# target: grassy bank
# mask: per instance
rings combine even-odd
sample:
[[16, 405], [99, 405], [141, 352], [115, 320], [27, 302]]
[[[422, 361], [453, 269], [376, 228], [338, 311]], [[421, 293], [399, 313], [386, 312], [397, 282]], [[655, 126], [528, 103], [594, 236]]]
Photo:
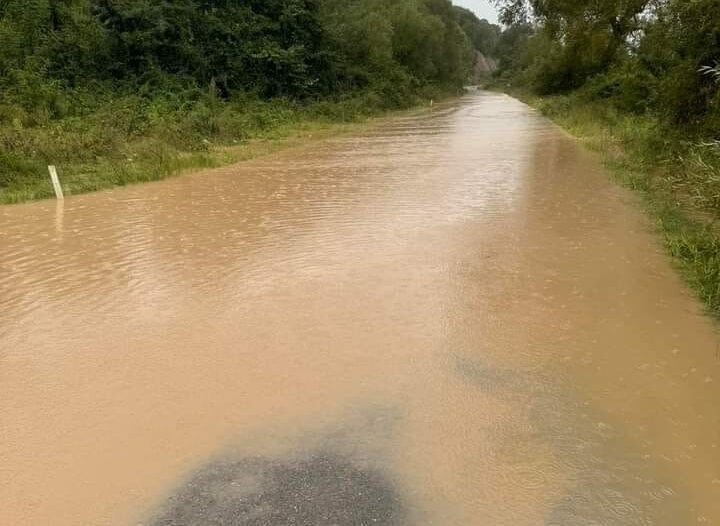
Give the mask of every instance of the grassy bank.
[[47, 172], [48, 164], [57, 165], [65, 192], [69, 195], [165, 178], [188, 170], [222, 165], [257, 156], [308, 137], [338, 132], [346, 123], [354, 123], [398, 109], [424, 104], [431, 98], [439, 98], [448, 93], [428, 88], [402, 100], [391, 100], [379, 93], [369, 92], [334, 99], [300, 103], [286, 99], [261, 100], [249, 95], [225, 101], [206, 93], [183, 93], [146, 97], [142, 94], [102, 97], [97, 94], [76, 92], [37, 107], [61, 106], [56, 111], [69, 114], [61, 118], [43, 111], [30, 114], [17, 105], [0, 105], [0, 204], [15, 203], [54, 196]]
[[618, 182], [640, 194], [648, 212], [653, 219], [668, 251], [685, 279], [704, 302], [712, 315], [720, 319], [720, 206], [720, 144], [690, 138], [662, 125], [660, 121], [648, 115], [639, 116], [625, 113], [604, 102], [583, 97], [582, 93], [548, 97], [539, 97], [520, 92], [512, 93], [582, 140], [591, 149], [601, 153], [611, 173]]

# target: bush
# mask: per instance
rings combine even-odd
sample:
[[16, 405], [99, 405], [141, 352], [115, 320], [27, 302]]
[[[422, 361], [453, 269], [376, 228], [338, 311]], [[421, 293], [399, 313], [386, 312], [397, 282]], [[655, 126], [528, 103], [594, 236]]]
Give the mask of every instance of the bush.
[[656, 97], [657, 89], [657, 80], [646, 71], [639, 68], [635, 60], [628, 60], [623, 63], [614, 67], [610, 71], [593, 76], [584, 86], [582, 92], [585, 98], [591, 100], [595, 99], [606, 101], [621, 111], [638, 114], [646, 113], [652, 100]]

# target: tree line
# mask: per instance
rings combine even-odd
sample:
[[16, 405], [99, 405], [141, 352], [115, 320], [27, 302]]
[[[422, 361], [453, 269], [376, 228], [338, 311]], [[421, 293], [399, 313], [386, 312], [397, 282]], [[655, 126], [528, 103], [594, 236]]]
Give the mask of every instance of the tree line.
[[262, 98], [289, 97], [300, 100], [375, 88], [390, 98], [398, 98], [419, 87], [430, 85], [454, 89], [466, 82], [478, 50], [489, 52], [499, 34], [499, 28], [479, 19], [469, 11], [454, 7], [449, 0], [216, 0], [3, 0], [0, 4], [0, 84], [5, 104], [10, 99], [29, 108], [45, 107], [52, 114], [70, 110], [57, 103], [58, 91], [81, 89], [154, 92], [190, 86], [215, 90], [221, 99], [240, 93], [253, 93]]
[[501, 18], [506, 27], [497, 46], [501, 77], [541, 95], [578, 92], [591, 99], [602, 100], [624, 112], [655, 115], [670, 128], [680, 127], [688, 133], [716, 136], [720, 131], [720, 85], [718, 81], [720, 54], [720, 0], [500, 0]]

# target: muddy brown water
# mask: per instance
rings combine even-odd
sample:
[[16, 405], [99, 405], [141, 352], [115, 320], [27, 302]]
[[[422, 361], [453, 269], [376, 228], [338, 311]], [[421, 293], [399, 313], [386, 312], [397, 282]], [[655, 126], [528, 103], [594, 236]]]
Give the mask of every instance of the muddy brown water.
[[482, 93], [433, 109], [384, 121], [365, 130], [216, 171], [102, 193], [0, 209], [0, 525], [381, 524], [438, 525], [720, 525], [720, 359], [716, 329], [673, 270], [633, 197], [612, 184], [594, 157], [523, 104], [505, 96]]

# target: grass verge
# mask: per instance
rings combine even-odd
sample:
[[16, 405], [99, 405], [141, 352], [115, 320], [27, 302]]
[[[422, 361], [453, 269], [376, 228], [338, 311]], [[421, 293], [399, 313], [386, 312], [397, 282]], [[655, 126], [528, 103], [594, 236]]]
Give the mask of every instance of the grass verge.
[[379, 94], [371, 92], [341, 98], [302, 103], [286, 99], [264, 101], [249, 95], [224, 102], [209, 94], [167, 94], [150, 98], [140, 95], [108, 96], [74, 93], [63, 103], [73, 109], [60, 110], [62, 118], [39, 111], [29, 113], [20, 106], [0, 103], [0, 205], [54, 197], [47, 169], [48, 164], [57, 165], [66, 196], [142, 182], [158, 180], [190, 170], [219, 166], [259, 156], [306, 140], [339, 133], [356, 124], [391, 111], [416, 106], [447, 94], [440, 91], [427, 91], [401, 101], [389, 102]]
[[720, 144], [691, 139], [674, 130], [670, 130], [652, 116], [626, 114], [602, 101], [589, 100], [580, 94], [545, 97], [539, 97], [513, 91], [512, 95], [522, 100], [580, 139], [591, 149], [600, 153], [615, 180], [641, 195], [646, 209], [655, 223], [667, 250], [685, 280], [703, 301], [711, 315], [720, 320], [720, 232], [718, 221], [720, 214]]

